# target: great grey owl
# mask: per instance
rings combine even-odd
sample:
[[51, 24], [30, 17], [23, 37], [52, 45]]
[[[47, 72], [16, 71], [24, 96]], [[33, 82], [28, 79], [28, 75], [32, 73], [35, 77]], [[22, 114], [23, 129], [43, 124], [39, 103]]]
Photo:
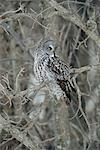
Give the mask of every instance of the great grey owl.
[[34, 74], [36, 78], [39, 82], [43, 82], [49, 85], [49, 87], [53, 93], [57, 98], [58, 99], [62, 99], [68, 104], [70, 104], [71, 98], [70, 93], [74, 88], [70, 78], [71, 73], [71, 69], [70, 69], [69, 65], [67, 65], [58, 55], [57, 57], [55, 50], [56, 52], [57, 45], [55, 41], [51, 39], [45, 39], [40, 42], [35, 50], [31, 50], [30, 52], [34, 61], [34, 66], [33, 68]]

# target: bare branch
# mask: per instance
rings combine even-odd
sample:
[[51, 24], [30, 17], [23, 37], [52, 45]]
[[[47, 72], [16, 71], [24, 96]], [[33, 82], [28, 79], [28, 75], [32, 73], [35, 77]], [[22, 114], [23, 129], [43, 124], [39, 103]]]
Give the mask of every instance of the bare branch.
[[0, 115], [0, 128], [2, 125], [2, 128], [8, 132], [10, 132], [12, 136], [13, 137], [17, 140], [24, 144], [25, 146], [31, 150], [32, 150], [37, 147], [34, 146], [34, 143], [27, 137], [27, 133], [22, 132], [18, 130], [15, 126], [12, 125], [7, 121]]
[[82, 73], [85, 72], [92, 70], [90, 69], [95, 69], [100, 68], [100, 64], [96, 64], [98, 65], [85, 66], [78, 69], [76, 68], [72, 68], [72, 73], [77, 74], [77, 75]]
[[89, 30], [87, 26], [86, 27], [85, 23], [83, 23], [79, 15], [78, 14], [74, 14], [70, 11], [67, 9], [66, 9], [55, 1], [53, 0], [49, 0], [51, 1], [46, 0], [52, 7], [56, 9], [56, 11], [52, 13], [52, 15], [56, 15], [56, 14], [60, 15], [64, 18], [69, 20], [70, 21], [74, 24], [81, 28], [94, 42], [95, 40], [95, 42], [98, 46], [100, 49], [100, 39], [94, 31], [93, 29], [93, 31]]

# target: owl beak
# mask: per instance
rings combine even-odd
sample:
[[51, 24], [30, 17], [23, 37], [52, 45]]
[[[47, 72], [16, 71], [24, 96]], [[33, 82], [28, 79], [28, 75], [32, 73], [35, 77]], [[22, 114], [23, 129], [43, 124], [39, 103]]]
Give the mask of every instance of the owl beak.
[[53, 49], [51, 56], [52, 57], [56, 56], [55, 55], [55, 51]]

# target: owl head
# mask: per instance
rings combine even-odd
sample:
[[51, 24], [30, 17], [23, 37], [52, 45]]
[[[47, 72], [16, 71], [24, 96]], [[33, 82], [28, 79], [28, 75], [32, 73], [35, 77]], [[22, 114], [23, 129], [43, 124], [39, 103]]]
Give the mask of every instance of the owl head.
[[55, 52], [57, 48], [57, 45], [55, 41], [51, 39], [47, 39], [41, 42], [43, 43], [40, 43], [40, 49], [45, 53], [51, 56], [54, 56]]
[[47, 54], [52, 57], [55, 55], [55, 52], [57, 48], [57, 42], [56, 44], [55, 40], [48, 38], [44, 38], [46, 39], [43, 39], [40, 41], [39, 42], [35, 48], [30, 50], [30, 52], [29, 52], [33, 58], [35, 55], [35, 54], [39, 54], [39, 55], [43, 54]]
[[57, 51], [57, 44], [55, 40], [48, 38], [44, 38], [46, 39], [42, 39], [39, 43], [37, 49], [39, 53], [39, 51], [43, 54], [48, 54], [50, 56], [54, 56], [55, 54], [56, 49]]

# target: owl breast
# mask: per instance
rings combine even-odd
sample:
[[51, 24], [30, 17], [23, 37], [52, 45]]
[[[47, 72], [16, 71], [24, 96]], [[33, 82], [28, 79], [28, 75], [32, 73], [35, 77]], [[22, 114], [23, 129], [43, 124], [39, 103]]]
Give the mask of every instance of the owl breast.
[[34, 72], [35, 76], [37, 79], [38, 80], [41, 82], [45, 81], [49, 81], [53, 79], [54, 78], [52, 74], [49, 72], [48, 68], [48, 64], [50, 61], [50, 59], [48, 55], [41, 55], [41, 57], [35, 57], [34, 64]]

